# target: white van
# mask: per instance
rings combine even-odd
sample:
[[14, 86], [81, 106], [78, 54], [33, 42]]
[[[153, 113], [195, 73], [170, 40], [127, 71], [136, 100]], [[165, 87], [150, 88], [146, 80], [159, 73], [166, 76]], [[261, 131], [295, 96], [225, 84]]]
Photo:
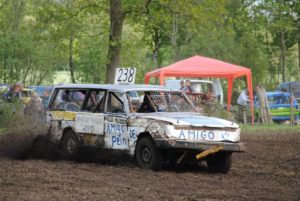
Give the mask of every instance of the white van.
[[[213, 89], [213, 93], [215, 97], [217, 97], [218, 102], [221, 104], [223, 104], [223, 98], [224, 100], [223, 94], [223, 90], [220, 82], [219, 79], [213, 79], [211, 80], [190, 80], [191, 86], [195, 91], [195, 93], [205, 93], [207, 94], [210, 87]], [[166, 79], [165, 84], [166, 87], [178, 90], [180, 89], [180, 81], [182, 80], [167, 80]]]

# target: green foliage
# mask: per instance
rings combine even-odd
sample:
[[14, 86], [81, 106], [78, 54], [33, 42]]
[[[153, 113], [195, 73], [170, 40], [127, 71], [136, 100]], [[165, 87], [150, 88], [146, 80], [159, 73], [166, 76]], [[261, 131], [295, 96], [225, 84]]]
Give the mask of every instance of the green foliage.
[[2, 102], [2, 100], [0, 100], [0, 135], [7, 132], [9, 128], [16, 128], [17, 124], [19, 126], [21, 125], [19, 124], [23, 118], [23, 105], [19, 102], [12, 103]]
[[222, 119], [226, 119], [226, 120], [234, 122], [236, 121], [232, 113], [226, 111], [226, 110], [223, 105], [221, 105], [218, 103], [209, 102], [203, 105], [203, 110], [206, 116], [222, 118]]
[[[122, 2], [125, 17], [121, 45], [121, 66], [134, 66], [138, 68], [137, 83], [143, 83], [145, 73], [156, 68], [167, 65], [184, 58], [198, 54], [219, 59], [247, 67], [252, 69], [254, 85], [259, 84], [265, 85], [268, 90], [273, 90], [278, 83], [282, 81], [282, 43], [280, 34], [284, 32], [286, 50], [285, 63], [288, 80], [299, 80], [298, 42], [299, 38], [300, 3], [296, 0], [264, 0], [260, 1], [246, 0], [217, 1], [213, 0], [200, 1], [190, 0], [185, 1], [163, 0], [148, 1], [140, 0], [129, 0]], [[72, 56], [72, 60], [75, 82], [80, 83], [105, 83], [109, 32], [109, 3], [104, 0], [26, 0], [12, 1], [0, 0], [0, 82], [11, 83], [22, 80], [26, 85], [47, 84], [52, 84], [57, 72], [70, 70], [70, 55]], [[237, 81], [239, 90], [245, 85], [243, 81]], [[70, 41], [73, 37], [72, 50], [70, 52]]]

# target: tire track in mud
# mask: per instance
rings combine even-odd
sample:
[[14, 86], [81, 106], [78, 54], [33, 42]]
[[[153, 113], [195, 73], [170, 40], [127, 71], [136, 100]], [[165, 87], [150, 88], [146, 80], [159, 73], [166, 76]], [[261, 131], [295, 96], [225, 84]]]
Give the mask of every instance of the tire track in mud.
[[247, 143], [247, 153], [233, 154], [233, 168], [228, 174], [212, 174], [203, 170], [187, 169], [174, 169], [170, 168], [155, 172], [138, 168], [134, 162], [125, 160], [118, 162], [114, 155], [110, 156], [113, 163], [109, 163], [109, 158], [105, 157], [105, 163], [99, 160], [84, 162], [37, 160], [18, 160], [7, 158], [0, 158], [0, 200], [7, 200], [122, 200], [178, 200], [182, 201], [201, 200], [300, 200], [300, 188], [300, 134], [272, 134], [264, 133], [260, 135], [242, 134], [242, 140]]

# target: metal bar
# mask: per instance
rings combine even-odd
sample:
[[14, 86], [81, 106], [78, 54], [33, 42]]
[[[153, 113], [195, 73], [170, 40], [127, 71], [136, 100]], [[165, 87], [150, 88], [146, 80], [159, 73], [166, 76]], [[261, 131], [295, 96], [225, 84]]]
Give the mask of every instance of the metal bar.
[[208, 155], [221, 151], [224, 147], [221, 143], [220, 145], [215, 146], [198, 154], [196, 155], [196, 159], [198, 160], [207, 156]]

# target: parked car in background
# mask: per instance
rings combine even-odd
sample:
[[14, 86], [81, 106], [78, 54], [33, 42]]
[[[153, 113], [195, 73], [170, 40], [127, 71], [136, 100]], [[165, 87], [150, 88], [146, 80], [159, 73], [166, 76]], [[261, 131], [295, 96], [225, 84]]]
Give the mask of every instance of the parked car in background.
[[[38, 107], [42, 106], [42, 100], [35, 91], [29, 88], [22, 88], [20, 92], [16, 94], [16, 96], [15, 97], [23, 103], [25, 107], [29, 107], [28, 106], [33, 104], [37, 106]], [[2, 95], [6, 93], [10, 90], [10, 86], [9, 85], [5, 85], [1, 84], [0, 87], [0, 94], [2, 99]], [[7, 102], [11, 102], [13, 100], [10, 98], [6, 99], [8, 100], [4, 100]]]
[[36, 98], [40, 101], [42, 101], [40, 97], [37, 95], [35, 91], [29, 88], [23, 88], [21, 92], [21, 99], [24, 104], [26, 104], [30, 103], [30, 102], [33, 96], [34, 97], [38, 97]]
[[[222, 119], [204, 116], [199, 113], [183, 91], [152, 85], [107, 85], [85, 84], [74, 84], [55, 86], [48, 105], [47, 120], [49, 128], [48, 139], [62, 148], [61, 152], [64, 157], [70, 159], [74, 158], [82, 147], [90, 147], [106, 149], [122, 150], [135, 157], [141, 168], [159, 170], [164, 163], [174, 162], [178, 164], [185, 162], [198, 164], [200, 159], [207, 163], [208, 170], [215, 172], [227, 173], [231, 167], [231, 156], [233, 152], [244, 152], [244, 146], [240, 141], [240, 129], [238, 125], [232, 122]], [[81, 101], [75, 99], [75, 94], [82, 96]]]
[[30, 86], [27, 88], [33, 89], [38, 95], [42, 100], [42, 104], [44, 105], [45, 108], [47, 106], [49, 98], [51, 94], [53, 87], [54, 86]]
[[[269, 103], [270, 111], [272, 118], [273, 121], [277, 122], [290, 120], [290, 107], [291, 109], [290, 100], [290, 95], [289, 93], [276, 91], [277, 92], [266, 92], [266, 95]], [[255, 97], [254, 101], [255, 113], [256, 119], [259, 119], [260, 115], [260, 104], [257, 97]], [[294, 115], [296, 121], [299, 117], [299, 107], [297, 102], [295, 98], [293, 101]]]
[[300, 82], [287, 82], [279, 84], [276, 90], [289, 93], [293, 92], [293, 94], [298, 103], [300, 104]]
[[[223, 104], [223, 90], [220, 82], [218, 79], [215, 79], [211, 80], [190, 80], [190, 85], [194, 90], [194, 92], [192, 93], [208, 95], [210, 92], [208, 91], [212, 90], [212, 95], [214, 96], [215, 100], [221, 104]], [[165, 84], [166, 87], [178, 90], [180, 89], [180, 81], [182, 80], [167, 80], [166, 79]]]

